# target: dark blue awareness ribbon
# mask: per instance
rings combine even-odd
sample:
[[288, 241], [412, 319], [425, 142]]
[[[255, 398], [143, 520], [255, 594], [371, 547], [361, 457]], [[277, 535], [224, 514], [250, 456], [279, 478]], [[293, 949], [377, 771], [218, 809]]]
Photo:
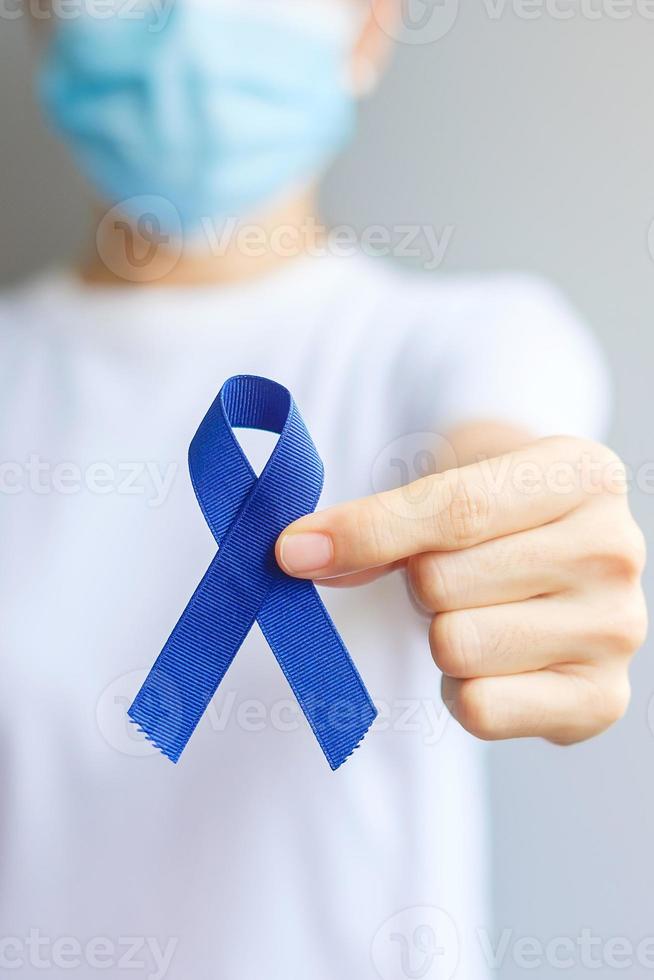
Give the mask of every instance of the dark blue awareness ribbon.
[[[127, 715], [166, 756], [176, 763], [254, 622], [258, 622], [332, 769], [337, 769], [359, 744], [376, 716], [376, 709], [312, 581], [291, 579], [278, 567], [274, 552], [276, 538], [292, 522], [316, 509], [323, 486], [323, 464], [290, 394], [284, 387], [265, 378], [237, 375], [226, 382], [194, 436], [189, 451], [189, 467], [196, 496], [219, 549], [130, 708]], [[233, 433], [235, 428], [259, 429], [279, 434], [279, 441], [258, 479]]]

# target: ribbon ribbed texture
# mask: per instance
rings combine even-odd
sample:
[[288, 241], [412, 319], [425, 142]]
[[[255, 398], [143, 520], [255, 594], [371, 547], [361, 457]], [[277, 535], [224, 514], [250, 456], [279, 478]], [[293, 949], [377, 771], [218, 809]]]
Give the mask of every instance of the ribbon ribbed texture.
[[[273, 550], [279, 534], [292, 522], [316, 509], [323, 485], [323, 464], [288, 390], [271, 380], [250, 376], [237, 376], [227, 381], [197, 431], [189, 449], [189, 467], [196, 496], [219, 549], [130, 708], [129, 717], [166, 756], [176, 763], [249, 631], [256, 620], [287, 679], [332, 769], [337, 769], [357, 746], [376, 717], [376, 710], [349, 655], [312, 582], [290, 578], [278, 567]], [[234, 434], [234, 428], [253, 428], [279, 433], [279, 439], [260, 477], [256, 476]]]

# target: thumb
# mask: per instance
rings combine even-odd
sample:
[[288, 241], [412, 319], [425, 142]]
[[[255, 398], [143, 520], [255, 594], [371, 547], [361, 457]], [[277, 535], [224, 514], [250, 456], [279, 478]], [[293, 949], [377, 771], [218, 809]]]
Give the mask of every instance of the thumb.
[[[432, 543], [434, 539], [433, 507], [415, 508], [415, 489], [422, 480], [408, 488], [380, 494], [342, 504], [302, 518], [291, 525], [283, 532], [276, 544], [276, 557], [279, 565], [288, 574], [296, 577], [322, 580], [342, 576], [357, 577], [342, 584], [360, 584], [395, 566]], [[433, 497], [436, 484], [433, 477], [425, 478], [423, 489]]]

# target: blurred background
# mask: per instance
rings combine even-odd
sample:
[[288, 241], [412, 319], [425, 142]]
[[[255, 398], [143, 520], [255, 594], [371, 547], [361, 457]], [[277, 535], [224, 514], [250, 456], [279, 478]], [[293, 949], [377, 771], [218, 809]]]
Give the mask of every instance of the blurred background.
[[[443, 249], [438, 275], [474, 270], [523, 269], [548, 277], [561, 286], [599, 335], [613, 368], [617, 402], [611, 442], [639, 477], [632, 505], [652, 544], [654, 476], [652, 422], [652, 360], [654, 353], [654, 132], [654, 13], [645, 0], [568, 0], [528, 3], [476, 0], [458, 8], [454, 0], [441, 0], [439, 16], [450, 17], [450, 29], [430, 43], [400, 43], [393, 66], [376, 97], [364, 106], [360, 138], [330, 176], [325, 192], [325, 212], [334, 221], [366, 226], [433, 225]], [[590, 956], [575, 957], [574, 977], [644, 976], [648, 967], [620, 954], [620, 938], [636, 944], [654, 936], [652, 818], [654, 807], [654, 665], [646, 648], [633, 666], [633, 702], [627, 718], [599, 740], [564, 751], [533, 742], [504, 744], [491, 748], [495, 854], [496, 941], [510, 937], [500, 976], [513, 980], [526, 974], [511, 952], [519, 939], [584, 941], [585, 930], [617, 950], [614, 957], [591, 945]], [[42, 132], [31, 96], [30, 54], [25, 21], [0, 20], [0, 284], [8, 284], [73, 251], [87, 229], [73, 174], [63, 152]], [[555, 975], [561, 970], [551, 963], [527, 971], [535, 978]], [[654, 939], [648, 944], [650, 969], [654, 969]], [[427, 256], [396, 259], [424, 265]]]

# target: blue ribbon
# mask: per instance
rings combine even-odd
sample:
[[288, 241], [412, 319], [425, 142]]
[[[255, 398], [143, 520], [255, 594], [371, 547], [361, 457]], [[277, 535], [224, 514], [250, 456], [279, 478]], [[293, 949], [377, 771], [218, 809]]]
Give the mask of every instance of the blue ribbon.
[[[196, 496], [219, 549], [130, 708], [127, 715], [166, 756], [176, 763], [228, 668], [256, 620], [281, 667], [332, 769], [337, 769], [359, 744], [376, 716], [376, 709], [312, 582], [290, 578], [278, 567], [273, 550], [279, 534], [292, 522], [316, 509], [323, 486], [323, 464], [289, 392], [277, 383], [260, 377], [238, 376], [227, 380], [193, 438], [189, 452], [189, 467]], [[279, 440], [260, 477], [256, 477], [232, 430], [241, 427], [279, 433]]]

